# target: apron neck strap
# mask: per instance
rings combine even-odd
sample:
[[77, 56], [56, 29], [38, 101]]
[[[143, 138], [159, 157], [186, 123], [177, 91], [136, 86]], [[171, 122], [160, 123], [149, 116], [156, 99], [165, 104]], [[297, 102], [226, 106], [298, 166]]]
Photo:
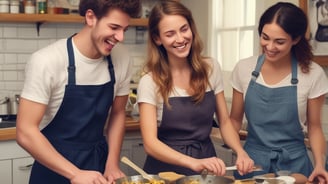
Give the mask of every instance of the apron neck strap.
[[[265, 55], [263, 54], [258, 57], [257, 62], [255, 69], [252, 73], [252, 80], [256, 80], [259, 75], [260, 70], [263, 64], [265, 59]], [[297, 65], [298, 63], [296, 58], [293, 54], [292, 57], [292, 74], [291, 83], [292, 85], [296, 85], [298, 83], [297, 74], [297, 69], [298, 71]]]

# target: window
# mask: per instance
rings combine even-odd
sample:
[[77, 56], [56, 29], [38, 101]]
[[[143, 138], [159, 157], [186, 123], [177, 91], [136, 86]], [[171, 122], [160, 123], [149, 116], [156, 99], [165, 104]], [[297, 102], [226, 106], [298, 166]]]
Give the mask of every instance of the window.
[[210, 45], [210, 55], [218, 60], [222, 66], [222, 70], [228, 71], [232, 71], [234, 66], [240, 59], [259, 54], [259, 49], [258, 45], [259, 41], [257, 30], [257, 24], [260, 14], [255, 10], [259, 9], [263, 9], [263, 2], [255, 0], [211, 0], [212, 10], [212, 16], [210, 32], [211, 36]]

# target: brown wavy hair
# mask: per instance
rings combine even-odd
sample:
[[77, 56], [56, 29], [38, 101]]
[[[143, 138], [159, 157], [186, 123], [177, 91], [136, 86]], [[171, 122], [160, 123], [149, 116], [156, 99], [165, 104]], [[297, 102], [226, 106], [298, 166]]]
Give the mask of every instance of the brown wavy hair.
[[109, 10], [114, 9], [119, 9], [128, 14], [130, 17], [135, 18], [140, 17], [141, 9], [141, 0], [80, 0], [79, 9], [79, 13], [81, 16], [85, 16], [86, 10], [91, 9], [94, 13], [96, 15], [97, 19], [100, 19], [107, 14]]
[[166, 50], [162, 45], [158, 46], [154, 40], [159, 37], [159, 28], [158, 26], [163, 17], [167, 15], [178, 15], [184, 17], [187, 21], [192, 31], [193, 37], [190, 53], [187, 57], [188, 62], [192, 70], [190, 86], [191, 86], [192, 92], [191, 96], [195, 103], [198, 103], [203, 100], [207, 87], [210, 86], [208, 76], [210, 68], [209, 64], [205, 62], [206, 57], [201, 54], [203, 49], [203, 44], [199, 35], [197, 31], [195, 23], [190, 10], [180, 3], [176, 1], [172, 0], [163, 0], [155, 5], [150, 13], [148, 27], [148, 56], [146, 64], [144, 69], [145, 73], [151, 73], [152, 77], [154, 81], [157, 86], [157, 93], [162, 96], [165, 104], [169, 106], [168, 98], [173, 89], [173, 82], [170, 69]]

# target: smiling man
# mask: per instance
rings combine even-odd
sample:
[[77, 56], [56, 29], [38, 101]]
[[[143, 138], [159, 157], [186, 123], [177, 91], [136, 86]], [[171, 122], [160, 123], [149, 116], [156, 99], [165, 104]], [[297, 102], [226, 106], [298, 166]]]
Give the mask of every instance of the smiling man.
[[79, 7], [80, 15], [85, 17], [85, 24], [81, 31], [66, 39], [62, 39], [32, 54], [27, 64], [25, 82], [21, 97], [17, 122], [17, 142], [35, 158], [29, 184], [62, 184], [66, 183], [79, 184], [99, 183], [103, 184], [110, 183], [117, 178], [125, 176], [119, 167], [119, 157], [124, 133], [125, 111], [129, 91], [130, 67], [129, 59], [123, 49], [117, 48], [119, 42], [123, 41], [124, 33], [129, 25], [130, 17], [138, 17], [141, 7], [140, 0], [81, 0]]

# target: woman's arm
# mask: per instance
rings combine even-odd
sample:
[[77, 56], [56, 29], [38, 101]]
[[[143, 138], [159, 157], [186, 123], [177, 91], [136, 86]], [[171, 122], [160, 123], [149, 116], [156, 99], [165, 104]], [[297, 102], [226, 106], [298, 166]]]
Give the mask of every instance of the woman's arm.
[[241, 128], [244, 114], [244, 106], [243, 93], [241, 93], [235, 89], [233, 89], [233, 93], [231, 109], [230, 116], [232, 122], [235, 129], [239, 132]]
[[253, 160], [251, 159], [242, 147], [241, 143], [240, 142], [238, 131], [236, 131], [229, 116], [223, 92], [221, 92], [216, 95], [217, 109], [217, 116], [220, 123], [220, 131], [224, 142], [235, 151], [237, 155], [237, 159], [236, 164], [241, 175], [250, 172], [252, 172], [254, 164]]
[[312, 173], [309, 178], [310, 182], [311, 180], [312, 182], [315, 177], [320, 176], [319, 179], [324, 180], [328, 183], [328, 174], [325, 170], [326, 149], [326, 145], [325, 138], [323, 133], [321, 123], [322, 109], [324, 102], [325, 98], [325, 94], [320, 96], [316, 98], [308, 100], [307, 109], [307, 117], [308, 125], [307, 123], [308, 131], [308, 137], [310, 144], [310, 145], [314, 159], [314, 165], [315, 163], [314, 169]]

